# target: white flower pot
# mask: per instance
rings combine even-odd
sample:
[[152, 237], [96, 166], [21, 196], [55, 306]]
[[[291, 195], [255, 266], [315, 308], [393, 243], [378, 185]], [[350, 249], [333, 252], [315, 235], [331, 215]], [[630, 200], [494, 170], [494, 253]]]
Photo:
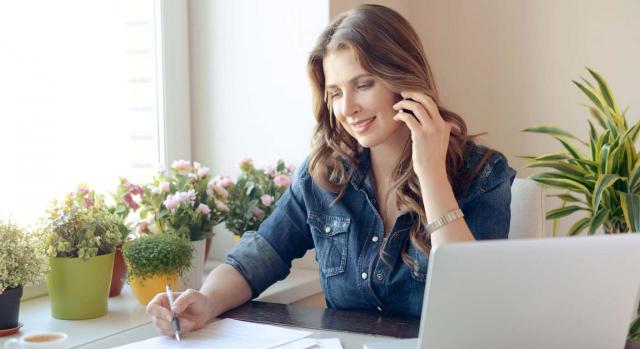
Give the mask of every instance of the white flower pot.
[[194, 249], [192, 254], [191, 263], [191, 267], [181, 278], [180, 286], [181, 290], [192, 289], [199, 290], [202, 285], [203, 281], [204, 273], [204, 262], [205, 244], [205, 240], [190, 241]]

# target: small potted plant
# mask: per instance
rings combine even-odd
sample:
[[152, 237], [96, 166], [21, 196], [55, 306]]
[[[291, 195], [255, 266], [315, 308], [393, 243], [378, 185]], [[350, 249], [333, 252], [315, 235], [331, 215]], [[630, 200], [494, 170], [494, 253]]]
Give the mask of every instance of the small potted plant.
[[[140, 196], [144, 194], [144, 189], [137, 185], [131, 183], [125, 178], [120, 178], [120, 182], [115, 193], [111, 193], [115, 203], [109, 207], [109, 211], [118, 219], [118, 229], [120, 232], [120, 240], [124, 242], [132, 230], [132, 224], [130, 220], [131, 214], [137, 210], [140, 206]], [[116, 246], [116, 248], [109, 297], [114, 297], [120, 295], [126, 278], [127, 271], [122, 252], [122, 242]]]
[[52, 316], [57, 319], [74, 320], [89, 319], [104, 316], [107, 312], [107, 303], [116, 246], [121, 242], [120, 220], [110, 212], [104, 202], [105, 198], [81, 185], [77, 191], [69, 194], [60, 202], [54, 200], [40, 230], [42, 245], [45, 253], [49, 258], [50, 270], [47, 274], [47, 285], [51, 301]]
[[278, 160], [276, 166], [268, 166], [263, 169], [256, 169], [251, 159], [242, 159], [238, 165], [241, 171], [235, 183], [224, 179], [219, 182], [225, 185], [228, 192], [227, 197], [228, 212], [225, 221], [226, 228], [234, 234], [234, 238], [237, 242], [245, 232], [257, 230], [260, 225], [273, 211], [276, 203], [291, 183], [294, 168], [293, 164], [286, 167], [284, 161]]
[[14, 329], [18, 327], [20, 299], [23, 291], [23, 287], [33, 285], [41, 281], [47, 268], [46, 260], [41, 252], [36, 248], [35, 237], [13, 223], [9, 221], [0, 220], [0, 330]]
[[[588, 120], [589, 127], [588, 142], [562, 129], [547, 126], [528, 128], [523, 132], [542, 133], [555, 138], [563, 146], [563, 151], [539, 156], [526, 156], [530, 167], [547, 168], [549, 171], [533, 175], [532, 179], [552, 188], [560, 190], [560, 192], [551, 196], [556, 197], [562, 201], [561, 207], [549, 210], [546, 214], [547, 220], [554, 220], [553, 236], [556, 236], [557, 220], [579, 212], [586, 213], [585, 217], [579, 219], [567, 230], [567, 235], [577, 235], [584, 231], [594, 235], [600, 228], [606, 234], [635, 233], [640, 232], [640, 154], [636, 146], [640, 129], [640, 122], [630, 125], [626, 117], [626, 112], [619, 109], [609, 86], [601, 76], [591, 69], [587, 69], [595, 81], [595, 85], [584, 78], [582, 82], [572, 81], [593, 104], [587, 107], [592, 120]], [[640, 307], [637, 311], [638, 316], [632, 324], [628, 336], [630, 340], [640, 340]]]
[[164, 291], [167, 284], [171, 285], [173, 289], [177, 289], [179, 277], [190, 267], [192, 251], [192, 246], [186, 238], [170, 233], [160, 233], [158, 234], [145, 234], [133, 240], [126, 242], [123, 249], [124, 258], [128, 266], [128, 279], [133, 294], [140, 303], [146, 305], [155, 295]]
[[182, 282], [182, 288], [200, 289], [204, 272], [204, 262], [206, 254], [206, 240], [212, 236], [212, 227], [222, 222], [224, 218], [224, 197], [210, 187], [211, 181], [208, 168], [197, 162], [192, 163], [185, 160], [176, 160], [172, 165], [168, 173], [160, 171], [151, 184], [146, 186], [141, 202], [140, 217], [143, 221], [139, 225], [139, 232], [143, 233], [148, 230], [152, 232], [175, 232], [191, 241], [194, 248], [193, 258], [190, 269], [184, 276]]

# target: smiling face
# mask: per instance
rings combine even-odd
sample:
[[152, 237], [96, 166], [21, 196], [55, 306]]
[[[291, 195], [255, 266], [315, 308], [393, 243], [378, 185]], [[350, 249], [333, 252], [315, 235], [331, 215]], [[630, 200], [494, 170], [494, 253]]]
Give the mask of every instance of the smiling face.
[[325, 87], [328, 97], [327, 102], [331, 104], [335, 117], [341, 125], [362, 147], [371, 148], [388, 142], [391, 138], [402, 137], [408, 130], [404, 124], [392, 119], [397, 113], [392, 107], [399, 99], [398, 95], [382, 80], [366, 72], [357, 61], [351, 49], [336, 49], [328, 52], [323, 60], [323, 67], [326, 83]]

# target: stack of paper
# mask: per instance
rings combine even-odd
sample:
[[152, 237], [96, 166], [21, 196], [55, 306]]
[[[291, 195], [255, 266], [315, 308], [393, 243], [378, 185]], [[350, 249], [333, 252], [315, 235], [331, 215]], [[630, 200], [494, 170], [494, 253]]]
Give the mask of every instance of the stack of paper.
[[181, 348], [204, 349], [217, 348], [240, 349], [271, 349], [285, 344], [294, 342], [311, 334], [310, 332], [287, 329], [275, 326], [265, 325], [228, 319], [223, 319], [210, 324], [197, 331], [188, 333], [183, 336], [181, 343], [173, 338], [165, 336], [156, 337], [146, 340], [129, 344], [118, 348], [124, 349], [143, 348], [153, 348], [164, 349]]

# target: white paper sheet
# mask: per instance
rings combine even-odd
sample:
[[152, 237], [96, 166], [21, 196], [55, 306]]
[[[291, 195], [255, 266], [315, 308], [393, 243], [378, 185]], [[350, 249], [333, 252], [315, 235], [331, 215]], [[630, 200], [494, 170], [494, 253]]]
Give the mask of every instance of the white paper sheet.
[[310, 338], [304, 338], [275, 348], [280, 349], [343, 349], [340, 340], [337, 338], [326, 339]]
[[267, 349], [272, 348], [301, 339], [311, 334], [311, 332], [294, 330], [268, 325], [258, 324], [230, 319], [223, 319], [210, 324], [197, 331], [185, 334], [180, 343], [173, 338], [165, 336], [156, 337], [146, 340], [133, 343], [116, 348], [123, 349], [139, 349], [146, 348], [169, 349], [178, 348], [203, 349], [218, 348], [241, 349]]

